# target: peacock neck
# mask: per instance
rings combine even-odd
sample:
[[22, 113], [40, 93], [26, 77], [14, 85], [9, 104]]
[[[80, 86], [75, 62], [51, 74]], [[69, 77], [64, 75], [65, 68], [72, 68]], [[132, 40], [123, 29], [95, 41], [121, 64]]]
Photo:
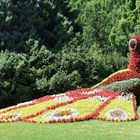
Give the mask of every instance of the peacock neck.
[[131, 51], [130, 54], [130, 56], [128, 68], [139, 73], [140, 73], [140, 51]]

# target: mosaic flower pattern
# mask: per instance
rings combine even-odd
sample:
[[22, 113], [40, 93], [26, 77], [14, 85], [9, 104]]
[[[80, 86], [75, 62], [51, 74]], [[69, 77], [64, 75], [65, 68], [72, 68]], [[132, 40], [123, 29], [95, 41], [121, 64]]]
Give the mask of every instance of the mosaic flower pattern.
[[126, 112], [119, 108], [114, 108], [116, 109], [110, 109], [106, 114], [107, 118], [110, 119], [115, 120], [119, 120], [120, 119], [125, 120], [129, 118], [129, 116]]
[[10, 121], [15, 120], [21, 117], [21, 113], [16, 113], [8, 114], [10, 113], [6, 113], [4, 114], [0, 114], [0, 121]]
[[[102, 90], [96, 89], [90, 88], [92, 89], [88, 89], [72, 91], [64, 93], [58, 95], [46, 96], [45, 97], [38, 100], [36, 99], [30, 102], [27, 102], [1, 110], [0, 113], [0, 122], [11, 122], [20, 121], [36, 123], [46, 123], [65, 122], [69, 122], [82, 121], [92, 119], [102, 120], [113, 121], [129, 121], [136, 120], [138, 119], [138, 115], [136, 111], [136, 102], [135, 97], [132, 93], [122, 92], [116, 92], [109, 90]], [[22, 117], [20, 113], [17, 112], [22, 112]], [[13, 111], [17, 113], [12, 113]]]
[[55, 110], [54, 111], [42, 117], [42, 120], [48, 121], [53, 120], [60, 120], [74, 118], [78, 116], [79, 114], [78, 110], [77, 109], [69, 108], [65, 108], [61, 109]]

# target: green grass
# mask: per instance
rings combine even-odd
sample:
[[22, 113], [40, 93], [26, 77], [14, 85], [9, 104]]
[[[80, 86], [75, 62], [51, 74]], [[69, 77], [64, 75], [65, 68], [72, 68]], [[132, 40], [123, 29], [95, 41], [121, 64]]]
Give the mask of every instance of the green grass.
[[[87, 121], [72, 123], [65, 123], [45, 124], [36, 124], [20, 122], [14, 123], [1, 123], [0, 126], [0, 140], [136, 140], [140, 139], [140, 120], [135, 121], [131, 122], [107, 122], [103, 121], [89, 120], [91, 121]], [[138, 111], [140, 115], [140, 106]]]

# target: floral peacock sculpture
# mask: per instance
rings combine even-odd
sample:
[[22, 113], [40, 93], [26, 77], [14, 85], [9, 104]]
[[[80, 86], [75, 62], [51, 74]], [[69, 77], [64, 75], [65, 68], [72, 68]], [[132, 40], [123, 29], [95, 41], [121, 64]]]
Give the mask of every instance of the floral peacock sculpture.
[[136, 97], [140, 95], [140, 35], [132, 36], [129, 42], [130, 58], [128, 68], [114, 73], [102, 81], [98, 84], [91, 88], [85, 89], [81, 89], [70, 91], [56, 95], [46, 96], [27, 102], [18, 104], [4, 109], [0, 110], [0, 122], [14, 122], [18, 121], [46, 123], [59, 122], [71, 122], [87, 120], [91, 119], [111, 121], [128, 121], [137, 120], [138, 118], [136, 102]]

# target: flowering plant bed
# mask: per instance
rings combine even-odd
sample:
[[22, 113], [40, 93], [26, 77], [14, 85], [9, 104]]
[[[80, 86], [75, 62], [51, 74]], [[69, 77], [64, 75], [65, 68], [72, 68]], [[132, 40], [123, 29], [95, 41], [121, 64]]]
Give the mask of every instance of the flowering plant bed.
[[32, 101], [19, 104], [15, 106], [0, 110], [0, 122], [13, 122], [17, 121], [45, 123], [64, 122], [71, 122], [87, 120], [92, 119], [100, 120], [115, 121], [129, 121], [138, 119], [138, 116], [136, 110], [136, 103], [134, 95], [130, 93], [128, 94], [123, 93], [119, 92], [115, 92], [108, 90], [99, 90], [92, 88], [87, 89], [70, 91], [58, 95], [46, 96], [43, 97]]

